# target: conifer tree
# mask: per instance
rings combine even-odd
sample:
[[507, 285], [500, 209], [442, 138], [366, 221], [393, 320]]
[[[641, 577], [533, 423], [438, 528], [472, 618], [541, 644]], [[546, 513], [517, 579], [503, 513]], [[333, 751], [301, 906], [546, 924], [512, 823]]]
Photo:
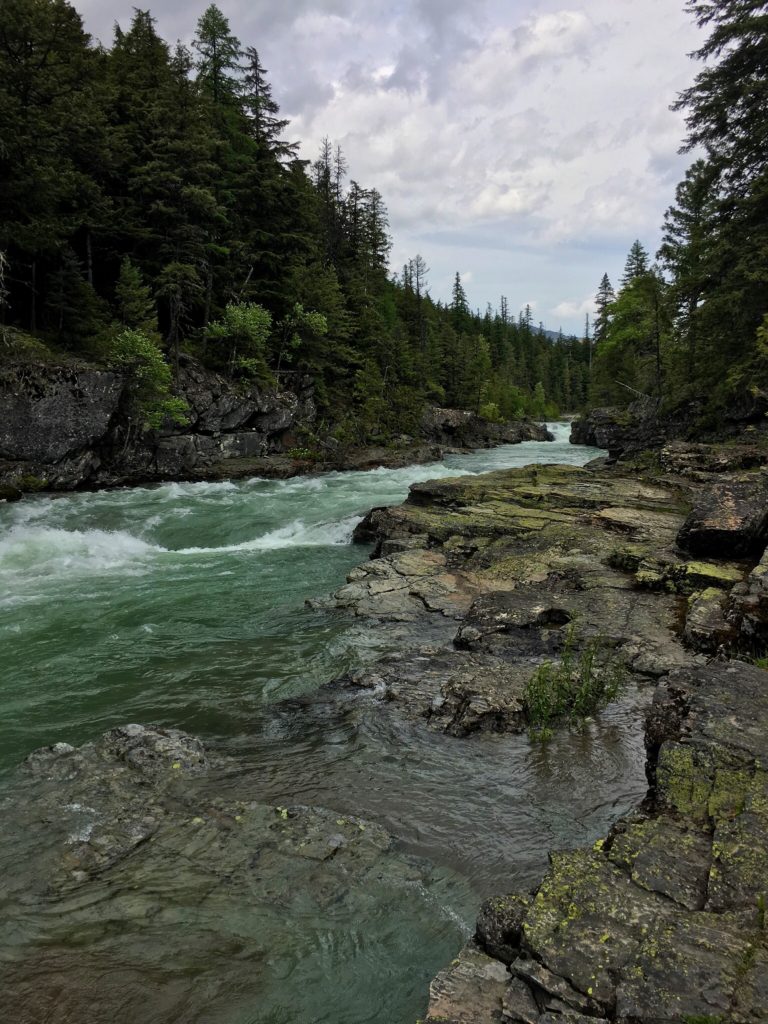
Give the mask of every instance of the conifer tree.
[[231, 33], [228, 19], [216, 5], [210, 4], [198, 21], [196, 35], [192, 45], [199, 55], [197, 63], [198, 79], [209, 94], [214, 107], [230, 102], [236, 97], [242, 68], [240, 61], [242, 54], [240, 40]]
[[615, 300], [615, 293], [606, 272], [602, 277], [595, 299], [596, 312], [593, 331], [594, 342], [596, 347], [606, 340], [611, 312], [611, 306]]
[[150, 338], [159, 337], [156, 306], [149, 288], [144, 282], [140, 271], [132, 262], [127, 255], [122, 261], [119, 275], [115, 290], [115, 305], [119, 324], [127, 328], [138, 330]]
[[649, 259], [646, 251], [638, 239], [633, 244], [626, 259], [624, 271], [621, 282], [623, 288], [629, 284], [636, 278], [648, 272], [649, 264]]

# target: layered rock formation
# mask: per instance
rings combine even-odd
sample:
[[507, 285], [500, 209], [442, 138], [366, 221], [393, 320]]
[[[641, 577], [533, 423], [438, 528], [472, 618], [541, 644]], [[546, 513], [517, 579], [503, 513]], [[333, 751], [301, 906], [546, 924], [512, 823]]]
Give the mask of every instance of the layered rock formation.
[[[569, 643], [582, 650], [599, 637], [599, 648], [624, 663], [627, 681], [652, 682], [655, 693], [646, 731], [649, 798], [590, 849], [552, 852], [550, 871], [534, 892], [503, 894], [483, 906], [474, 939], [431, 985], [428, 1024], [552, 1024], [598, 1020], [637, 1024], [743, 1024], [765, 1020], [768, 1004], [768, 792], [765, 769], [768, 752], [768, 673], [733, 656], [764, 653], [768, 630], [764, 558], [768, 477], [750, 446], [675, 448], [663, 456], [668, 470], [643, 474], [638, 466], [599, 468], [540, 467], [417, 484], [401, 507], [374, 510], [358, 530], [359, 539], [376, 541], [375, 559], [355, 570], [334, 599], [335, 606], [409, 630], [415, 646], [337, 681], [456, 737], [475, 731], [519, 731], [529, 724], [526, 685], [543, 661], [560, 662]], [[415, 644], [426, 629], [431, 643]]]
[[485, 419], [469, 411], [436, 407], [428, 407], [422, 418], [421, 432], [428, 441], [439, 444], [464, 448], [490, 447], [494, 445], [516, 443], [523, 441], [544, 441], [554, 439], [544, 426], [525, 421], [510, 423], [495, 423]]
[[[596, 408], [573, 422], [571, 439], [573, 443], [593, 445], [607, 449], [612, 457], [628, 456], [652, 449], [658, 449], [674, 441], [703, 441], [716, 443], [729, 442], [742, 453], [740, 457], [750, 460], [755, 457], [754, 445], [758, 446], [760, 462], [764, 463], [768, 430], [768, 393], [756, 388], [744, 394], [728, 408], [715, 412], [704, 402], [690, 402], [673, 409], [664, 409], [658, 401], [648, 397], [640, 398], [626, 407]], [[689, 457], [694, 461], [703, 455], [694, 443], [689, 450]]]

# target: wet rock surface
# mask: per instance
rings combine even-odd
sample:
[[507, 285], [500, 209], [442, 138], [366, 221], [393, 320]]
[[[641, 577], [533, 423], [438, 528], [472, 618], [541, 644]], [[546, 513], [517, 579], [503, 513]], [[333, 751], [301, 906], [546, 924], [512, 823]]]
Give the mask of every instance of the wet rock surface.
[[[768, 674], [754, 666], [736, 661], [676, 670], [659, 686], [655, 710], [673, 701], [679, 713], [670, 735], [649, 749], [649, 769], [654, 782], [644, 809], [618, 822], [609, 835], [591, 849], [552, 853], [550, 871], [532, 895], [502, 897], [483, 906], [474, 945], [459, 959], [466, 967], [447, 992], [444, 985], [433, 990], [427, 1021], [562, 1021], [594, 1018], [636, 1024], [689, 1021], [764, 1022], [768, 995], [768, 936], [765, 923], [766, 880], [768, 876], [768, 781], [765, 770], [768, 730]], [[507, 984], [474, 954], [477, 947], [507, 967]], [[475, 1018], [466, 1015], [478, 987], [485, 993]]]
[[[393, 613], [414, 638], [437, 616], [452, 641], [417, 645], [337, 681], [456, 737], [475, 731], [519, 731], [527, 727], [526, 686], [538, 664], [561, 661], [568, 644], [582, 650], [591, 640], [625, 665], [626, 680], [649, 681], [657, 688], [646, 728], [649, 798], [592, 848], [551, 853], [551, 869], [534, 893], [511, 893], [483, 904], [474, 939], [432, 983], [427, 1022], [455, 1024], [518, 1021], [533, 1024], [594, 1020], [644, 1024], [687, 1021], [749, 1022], [767, 1020], [766, 880], [768, 876], [768, 747], [768, 672], [735, 658], [748, 642], [761, 646], [766, 638], [765, 560], [755, 564], [765, 545], [766, 492], [761, 459], [677, 445], [664, 472], [655, 461], [650, 472], [599, 465], [591, 468], [541, 467], [416, 484], [402, 506], [373, 510], [359, 529], [359, 537], [375, 544], [374, 559], [354, 570], [333, 603], [362, 617]], [[423, 600], [430, 587], [440, 591], [440, 600]], [[379, 606], [377, 583], [388, 581]], [[388, 587], [397, 582], [396, 607]]]
[[[684, 498], [674, 484], [658, 485], [614, 473], [549, 466], [415, 484], [405, 505], [372, 511], [356, 533], [374, 544], [376, 557], [354, 569], [329, 604], [359, 617], [398, 622], [411, 637], [412, 649], [349, 676], [339, 684], [367, 690], [373, 699], [392, 703], [455, 736], [477, 731], [519, 731], [526, 728], [523, 694], [532, 674], [543, 662], [560, 660], [567, 645], [579, 650], [589, 643], [605, 658], [620, 658], [631, 672], [644, 679], [655, 679], [692, 658], [682, 641], [678, 624], [683, 593], [697, 593], [699, 578], [710, 578], [703, 567], [694, 575], [674, 544], [687, 512]], [[648, 587], [640, 569], [652, 559], [680, 585]], [[735, 571], [723, 585], [732, 585], [744, 575]], [[418, 642], [428, 635], [433, 647]]]
[[[257, 786], [235, 792], [227, 781], [228, 760], [207, 750], [197, 738], [173, 729], [128, 724], [78, 749], [62, 743], [31, 754], [1, 801], [3, 820], [15, 823], [0, 845], [0, 975], [4, 1020], [72, 1020], [100, 1024], [106, 1021], [231, 1020], [234, 1013], [259, 1011], [283, 1020], [281, 1007], [263, 1004], [262, 991], [271, 970], [283, 976], [291, 964], [282, 960], [287, 928], [295, 928], [289, 944], [310, 954], [316, 938], [300, 935], [306, 921], [325, 920], [322, 942], [350, 942], [368, 907], [409, 902], [430, 899], [431, 869], [424, 862], [395, 851], [390, 835], [378, 824], [321, 807], [271, 805], [260, 800]], [[17, 856], [17, 849], [33, 837], [35, 858]], [[146, 1004], [150, 977], [151, 1010]], [[290, 1004], [305, 1006], [298, 995]]]

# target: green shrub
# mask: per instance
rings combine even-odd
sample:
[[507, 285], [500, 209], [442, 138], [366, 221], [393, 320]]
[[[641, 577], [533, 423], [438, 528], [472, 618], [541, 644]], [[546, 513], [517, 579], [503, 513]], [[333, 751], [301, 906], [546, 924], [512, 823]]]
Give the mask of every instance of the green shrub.
[[266, 360], [267, 343], [272, 329], [272, 316], [266, 309], [257, 303], [234, 303], [226, 306], [221, 319], [208, 325], [205, 334], [207, 340], [213, 342], [230, 375], [245, 377], [264, 385], [274, 385], [274, 379], [269, 370]]
[[615, 658], [600, 657], [604, 646], [599, 638], [590, 640], [579, 653], [574, 648], [574, 630], [572, 626], [567, 631], [565, 646], [559, 663], [545, 662], [537, 668], [525, 688], [523, 702], [532, 736], [543, 739], [550, 735], [553, 720], [567, 716], [571, 721], [583, 719], [616, 699], [623, 679], [623, 668]]
[[135, 413], [141, 420], [145, 429], [158, 429], [166, 419], [181, 425], [187, 422], [188, 407], [186, 401], [171, 394], [172, 377], [170, 368], [156, 343], [142, 331], [129, 329], [121, 332], [113, 339], [109, 355], [111, 364], [127, 373], [129, 380], [131, 402]]

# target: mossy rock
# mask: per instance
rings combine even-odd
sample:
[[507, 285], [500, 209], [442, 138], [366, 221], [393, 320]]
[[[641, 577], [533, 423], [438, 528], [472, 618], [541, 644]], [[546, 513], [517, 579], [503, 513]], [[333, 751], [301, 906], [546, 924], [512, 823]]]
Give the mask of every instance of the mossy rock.
[[679, 583], [693, 591], [712, 589], [728, 590], [743, 579], [744, 573], [735, 566], [727, 564], [720, 564], [703, 561], [690, 561], [683, 564], [679, 576]]

